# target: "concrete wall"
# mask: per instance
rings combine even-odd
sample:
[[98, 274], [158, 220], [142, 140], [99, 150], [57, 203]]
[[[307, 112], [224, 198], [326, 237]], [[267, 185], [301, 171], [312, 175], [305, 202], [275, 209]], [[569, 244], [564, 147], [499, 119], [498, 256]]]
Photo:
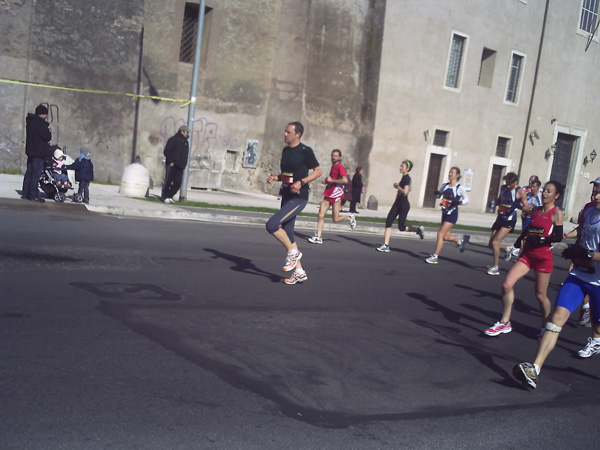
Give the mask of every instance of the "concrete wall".
[[[300, 119], [307, 127], [303, 141], [314, 148], [326, 171], [329, 165], [329, 151], [341, 147], [348, 165], [366, 164], [372, 136], [384, 4], [383, 0], [324, 0], [308, 2], [301, 0], [208, 0], [202, 59], [195, 114], [189, 187], [273, 190], [264, 183], [268, 171], [278, 171], [285, 124]], [[134, 94], [138, 87], [140, 53], [143, 49], [142, 94], [157, 93], [166, 98], [189, 99], [193, 65], [179, 62], [179, 49], [185, 1], [138, 0], [98, 2], [91, 0], [75, 2], [6, 1], [7, 8], [0, 12], [0, 23], [8, 38], [2, 41], [2, 77]], [[1, 84], [0, 92], [7, 100], [0, 113], [7, 126], [0, 136], [0, 167], [23, 167], [24, 115], [42, 101], [55, 106], [54, 142], [67, 147], [67, 153], [75, 153], [81, 144], [91, 145], [98, 179], [119, 182], [122, 171], [136, 154], [149, 170], [156, 185], [162, 183], [164, 168], [162, 151], [167, 139], [187, 120], [187, 108], [182, 109], [177, 102], [140, 100], [138, 105], [132, 97], [103, 95]], [[244, 150], [248, 139], [260, 142], [257, 168], [242, 168]]]
[[[0, 14], [0, 21], [4, 34], [0, 60], [3, 77], [71, 87], [119, 92], [132, 92], [135, 88], [140, 39], [143, 15], [143, 2], [110, 0], [99, 3], [93, 0], [82, 0], [75, 3], [40, 1], [7, 2], [7, 6]], [[0, 112], [4, 125], [1, 140], [0, 164], [5, 167], [24, 167], [24, 119], [27, 112], [33, 112], [38, 103], [47, 103], [50, 107], [53, 137], [52, 142], [66, 147], [67, 153], [76, 157], [80, 146], [86, 144], [92, 148], [97, 178], [102, 180], [119, 181], [124, 165], [130, 160], [134, 105], [131, 99], [116, 95], [100, 95], [44, 88], [1, 84], [0, 92], [6, 103]]]
[[[368, 75], [378, 66], [377, 35], [381, 33], [384, 2], [361, 0], [346, 1], [334, 0], [306, 2], [297, 0], [266, 1], [262, 0], [206, 2], [212, 9], [205, 17], [204, 52], [197, 95], [189, 186], [206, 188], [255, 189], [274, 192], [265, 182], [269, 171], [278, 171], [285, 125], [290, 121], [302, 120], [306, 129], [303, 141], [313, 147], [323, 166], [328, 170], [330, 150], [342, 147], [347, 165], [356, 165], [371, 148], [359, 149], [358, 142], [371, 141], [376, 98], [366, 93], [373, 92], [378, 79]], [[147, 0], [145, 14], [144, 65], [152, 84], [164, 96], [188, 99], [192, 65], [177, 62], [184, 2], [179, 0], [174, 7], [157, 0]], [[138, 153], [155, 178], [162, 180], [162, 149], [166, 141], [187, 118], [187, 109], [181, 110], [177, 104], [144, 102], [141, 107], [140, 146]], [[242, 161], [247, 140], [259, 140], [257, 168], [243, 168]], [[320, 195], [321, 186], [315, 185], [313, 196]]]

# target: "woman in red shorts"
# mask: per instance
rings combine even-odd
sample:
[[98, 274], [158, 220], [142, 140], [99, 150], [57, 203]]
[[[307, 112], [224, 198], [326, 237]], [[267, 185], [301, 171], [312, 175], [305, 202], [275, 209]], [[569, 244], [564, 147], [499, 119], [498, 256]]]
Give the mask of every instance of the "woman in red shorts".
[[517, 281], [523, 277], [533, 268], [535, 275], [535, 295], [540, 304], [540, 309], [542, 316], [542, 331], [551, 310], [551, 303], [547, 296], [547, 290], [553, 268], [553, 256], [551, 248], [552, 243], [561, 241], [563, 237], [563, 213], [554, 203], [564, 192], [564, 186], [552, 179], [544, 187], [542, 195], [542, 205], [533, 211], [530, 224], [521, 234], [515, 243], [515, 247], [520, 248], [524, 238], [523, 250], [517, 261], [507, 274], [502, 286], [503, 313], [501, 320], [485, 331], [485, 335], [496, 336], [503, 333], [508, 333], [512, 330], [510, 318], [514, 301], [514, 293], [513, 288]]

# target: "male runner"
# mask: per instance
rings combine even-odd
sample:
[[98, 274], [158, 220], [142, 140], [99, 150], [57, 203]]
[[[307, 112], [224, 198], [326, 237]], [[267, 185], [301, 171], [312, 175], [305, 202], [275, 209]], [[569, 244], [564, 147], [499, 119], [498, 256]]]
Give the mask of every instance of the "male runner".
[[332, 167], [329, 175], [321, 182], [327, 185], [318, 215], [317, 228], [315, 236], [308, 238], [309, 242], [315, 244], [322, 244], [322, 233], [325, 215], [329, 209], [330, 205], [332, 206], [332, 221], [335, 223], [349, 221], [351, 230], [355, 228], [356, 222], [354, 214], [347, 216], [340, 216], [341, 203], [344, 193], [343, 187], [348, 181], [347, 171], [341, 162], [342, 154], [340, 150], [334, 149], [331, 154]]
[[311, 148], [301, 143], [300, 139], [303, 134], [304, 128], [300, 122], [292, 122], [287, 125], [284, 134], [284, 139], [286, 146], [283, 150], [281, 160], [281, 174], [277, 175], [270, 174], [267, 179], [267, 184], [272, 184], [276, 181], [281, 181], [281, 209], [270, 218], [266, 224], [267, 231], [273, 235], [287, 249], [287, 256], [283, 271], [288, 272], [295, 270], [292, 276], [283, 281], [287, 284], [293, 284], [306, 281], [308, 278], [300, 262], [302, 255], [295, 241], [294, 230], [296, 216], [304, 209], [308, 201], [309, 183], [322, 175], [322, 171]]

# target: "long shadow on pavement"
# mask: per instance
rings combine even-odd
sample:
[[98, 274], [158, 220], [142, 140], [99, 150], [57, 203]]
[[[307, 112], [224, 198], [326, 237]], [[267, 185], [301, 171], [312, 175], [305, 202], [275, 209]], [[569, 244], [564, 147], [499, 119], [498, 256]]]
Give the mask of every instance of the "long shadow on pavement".
[[275, 283], [281, 283], [281, 276], [263, 270], [257, 267], [250, 259], [226, 253], [213, 249], [205, 248], [204, 250], [215, 255], [211, 258], [217, 259], [220, 258], [236, 264], [230, 268], [232, 270], [244, 273], [266, 277]]

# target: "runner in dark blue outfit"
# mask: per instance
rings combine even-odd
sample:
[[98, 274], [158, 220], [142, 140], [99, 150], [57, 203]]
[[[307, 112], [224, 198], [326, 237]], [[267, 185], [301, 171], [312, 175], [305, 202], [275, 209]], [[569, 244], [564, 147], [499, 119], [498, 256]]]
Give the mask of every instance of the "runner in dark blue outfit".
[[513, 172], [509, 172], [504, 176], [505, 185], [501, 192], [498, 202], [498, 215], [496, 220], [492, 226], [492, 232], [487, 246], [493, 250], [493, 265], [488, 267], [487, 275], [499, 275], [498, 263], [501, 248], [505, 250], [507, 247], [501, 244], [502, 240], [511, 232], [513, 231], [516, 224], [517, 209], [521, 208], [527, 215], [530, 211], [527, 201], [525, 191], [518, 186], [518, 176]]

